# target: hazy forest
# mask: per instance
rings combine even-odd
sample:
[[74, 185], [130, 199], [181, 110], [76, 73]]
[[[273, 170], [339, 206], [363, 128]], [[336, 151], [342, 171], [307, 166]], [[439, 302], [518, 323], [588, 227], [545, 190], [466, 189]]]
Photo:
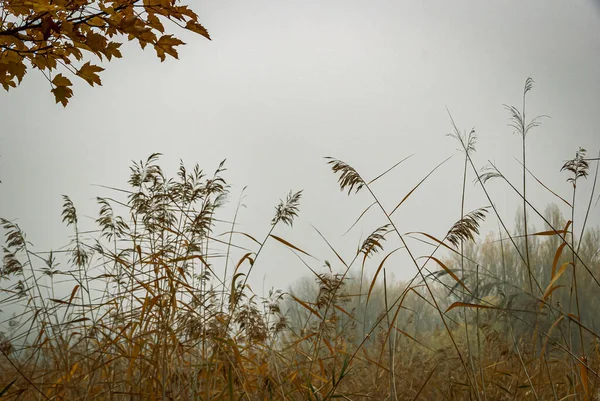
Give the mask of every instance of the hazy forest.
[[[475, 162], [479, 132], [463, 128], [448, 110], [446, 139], [456, 148], [462, 167], [453, 172], [461, 183], [459, 202], [439, 196], [438, 202], [452, 202], [458, 218], [442, 232], [406, 231], [396, 212], [407, 208], [416, 215], [427, 213], [411, 201], [446, 164], [442, 159], [429, 171], [405, 171], [412, 189], [400, 194], [392, 207], [381, 199], [378, 188], [396, 186], [390, 175], [405, 168], [406, 157], [387, 161], [389, 168], [369, 177], [341, 159], [322, 155], [332, 183], [349, 197], [363, 196], [364, 208], [339, 231], [368, 230], [352, 253], [340, 250], [317, 226], [314, 230], [331, 257], [321, 260], [294, 231], [294, 223], [303, 217], [304, 192], [298, 188], [273, 201], [272, 220], [264, 222], [265, 236], [240, 226], [238, 213], [251, 213], [243, 209], [243, 193], [233, 192], [228, 177], [227, 162], [212, 167], [183, 160], [174, 175], [168, 175], [159, 152], [121, 168], [129, 174], [127, 182], [106, 184], [95, 201], [94, 229], [83, 228], [78, 206], [66, 194], [56, 215], [72, 233], [59, 250], [40, 249], [27, 240], [27, 233], [12, 216], [0, 216], [3, 238], [0, 271], [0, 399], [13, 400], [584, 400], [600, 399], [600, 229], [593, 223], [598, 215], [598, 150], [573, 146], [571, 159], [552, 161], [564, 187], [555, 189], [538, 178], [526, 157], [542, 150], [528, 147], [530, 135], [542, 135], [547, 116], [526, 114], [535, 80], [523, 76], [518, 105], [504, 105], [508, 133], [520, 143], [514, 154], [521, 177], [511, 181], [496, 164]], [[71, 79], [80, 79], [92, 86], [99, 86], [103, 68], [87, 60], [92, 55], [102, 60], [122, 57], [120, 47], [125, 38], [155, 52], [160, 60], [179, 57], [176, 48], [184, 43], [168, 30], [186, 30], [210, 39], [193, 8], [174, 0], [48, 1], [2, 0], [0, 82], [7, 91], [16, 89], [29, 69], [46, 76], [58, 108], [68, 108], [78, 101]], [[301, 264], [305, 270], [304, 280], [262, 294], [248, 283], [267, 246], [285, 249], [283, 264]], [[520, 200], [512, 215], [500, 214], [490, 188], [501, 188]], [[531, 196], [533, 187], [554, 199], [543, 208]], [[476, 209], [467, 209], [468, 197], [477, 191], [485, 201]], [[415, 271], [412, 279], [396, 279], [397, 271]]]

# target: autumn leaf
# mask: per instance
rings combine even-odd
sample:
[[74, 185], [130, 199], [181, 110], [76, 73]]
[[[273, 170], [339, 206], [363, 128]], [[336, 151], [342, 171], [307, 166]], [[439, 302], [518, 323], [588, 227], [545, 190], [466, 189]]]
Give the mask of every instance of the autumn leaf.
[[60, 26], [55, 22], [54, 22], [50, 16], [47, 16], [42, 19], [41, 26], [41, 28], [44, 40], [47, 40], [50, 36], [52, 31], [57, 32], [55, 33], [60, 33]]
[[97, 17], [95, 17], [86, 22], [88, 25], [96, 27], [102, 27], [107, 24], [106, 23], [103, 18]]
[[12, 63], [12, 69], [11, 73], [16, 77], [17, 77], [19, 84], [21, 83], [23, 78], [26, 73], [26, 67], [22, 61]]
[[14, 81], [15, 77], [20, 84], [26, 72], [26, 67], [23, 62], [23, 58], [13, 51], [5, 51], [0, 54], [0, 84], [2, 84], [6, 90], [17, 85]]
[[61, 74], [57, 74], [52, 81], [52, 83], [56, 86], [72, 86], [72, 84], [70, 80]]
[[147, 17], [147, 24], [154, 29], [158, 30], [159, 32], [164, 33], [165, 30], [164, 26], [156, 15], [152, 13], [149, 13]]
[[[3, 80], [5, 81], [0, 81], [1, 84], [3, 85], [4, 89], [8, 91], [11, 87], [14, 88], [17, 86], [15, 82], [11, 80]], [[0, 73], [2, 73], [2, 69], [0, 69]]]
[[164, 35], [154, 45], [158, 56], [163, 62], [166, 58], [165, 53], [177, 59], [178, 59], [178, 54], [174, 46], [181, 45], [185, 43], [171, 35]]
[[13, 2], [5, 5], [3, 2], [3, 4], [8, 12], [13, 14], [17, 16], [27, 15], [32, 12], [30, 7], [21, 2]]
[[111, 4], [111, 6], [106, 5], [103, 1], [99, 6], [100, 10], [107, 14], [108, 15], [113, 16], [117, 15], [115, 8]]
[[76, 74], [86, 80], [92, 87], [94, 84], [101, 85], [101, 80], [97, 73], [103, 71], [104, 69], [98, 66], [90, 64], [90, 62], [86, 62], [79, 70]]
[[186, 24], [185, 28], [191, 31], [199, 34], [210, 40], [211, 40], [210, 36], [206, 28], [199, 23], [193, 20], [189, 20]]
[[41, 70], [47, 69], [51, 70], [56, 68], [57, 64], [56, 59], [52, 57], [48, 57], [47, 55], [34, 55], [30, 60], [32, 64], [32, 65]]
[[15, 51], [5, 51], [0, 54], [0, 63], [3, 64], [8, 64], [21, 62], [24, 58]]
[[[73, 56], [78, 61], [82, 60], [83, 56], [82, 52], [76, 47], [75, 46], [66, 50], [66, 51], [69, 56]], [[68, 58], [64, 61], [68, 64], [71, 64], [71, 60]]]
[[70, 80], [61, 74], [57, 74], [52, 81], [52, 83], [55, 87], [51, 91], [55, 97], [56, 103], [61, 103], [65, 108], [68, 103], [68, 99], [72, 97], [73, 93], [71, 88], [72, 84]]
[[123, 56], [122, 55], [119, 49], [121, 45], [120, 43], [113, 42], [109, 42], [106, 47], [104, 51], [104, 55], [110, 60], [114, 57], [116, 58], [120, 58]]
[[97, 54], [105, 49], [107, 45], [107, 41], [105, 37], [99, 34], [91, 32], [86, 35], [86, 40], [85, 42], [88, 47]]
[[39, 13], [51, 13], [56, 11], [57, 9], [56, 5], [45, 3], [45, 4], [41, 2], [37, 1], [31, 1], [24, 4], [31, 5], [32, 8], [34, 12]]

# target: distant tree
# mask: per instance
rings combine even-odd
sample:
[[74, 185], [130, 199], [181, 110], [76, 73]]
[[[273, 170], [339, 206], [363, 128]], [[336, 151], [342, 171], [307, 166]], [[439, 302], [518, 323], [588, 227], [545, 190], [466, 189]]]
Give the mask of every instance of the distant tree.
[[86, 60], [84, 51], [94, 54], [102, 61], [104, 57], [110, 61], [113, 57], [122, 58], [120, 47], [124, 38], [138, 41], [143, 50], [148, 44], [154, 48], [159, 58], [164, 61], [167, 55], [178, 58], [176, 47], [185, 43], [170, 33], [162, 23], [166, 21], [210, 39], [208, 32], [198, 21], [198, 15], [179, 0], [0, 0], [0, 83], [6, 91], [20, 84], [29, 67], [39, 69], [50, 82], [56, 101], [65, 106], [73, 95], [71, 79], [56, 70], [81, 77], [92, 86], [101, 84], [99, 74], [104, 69]]

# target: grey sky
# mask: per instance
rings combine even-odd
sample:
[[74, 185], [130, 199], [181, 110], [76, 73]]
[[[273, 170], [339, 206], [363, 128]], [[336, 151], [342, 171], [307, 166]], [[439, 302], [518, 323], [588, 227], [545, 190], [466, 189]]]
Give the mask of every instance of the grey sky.
[[[387, 207], [392, 207], [436, 164], [452, 154], [456, 154], [395, 216], [402, 231], [423, 231], [442, 236], [460, 215], [461, 159], [452, 140], [444, 136], [452, 130], [445, 109], [446, 105], [463, 131], [475, 126], [478, 136], [476, 160], [480, 167], [490, 158], [515, 182], [519, 180], [520, 137], [512, 134], [502, 103], [520, 105], [523, 83], [531, 75], [537, 83], [528, 98], [528, 115], [551, 115], [528, 137], [530, 169], [544, 182], [565, 197], [571, 191], [558, 169], [582, 145], [594, 157], [600, 147], [600, 8], [592, 1], [329, 1], [206, 1], [193, 3], [214, 41], [178, 32], [188, 45], [179, 49], [180, 59], [160, 63], [152, 50], [142, 51], [133, 43], [122, 47], [124, 58], [105, 65], [101, 87], [93, 88], [77, 79], [74, 98], [66, 109], [55, 104], [44, 77], [32, 70], [18, 89], [0, 93], [0, 180], [0, 216], [18, 221], [38, 250], [66, 245], [68, 232], [60, 223], [61, 194], [69, 194], [82, 214], [95, 217], [98, 208], [93, 198], [110, 193], [91, 184], [125, 187], [130, 161], [147, 157], [151, 152], [163, 152], [162, 165], [173, 174], [180, 158], [211, 173], [222, 159], [228, 158], [226, 178], [232, 186], [232, 207], [242, 187], [248, 185], [246, 205], [240, 219], [245, 230], [260, 238], [265, 235], [277, 201], [290, 190], [305, 189], [300, 218], [293, 231], [280, 229], [280, 234], [324, 259], [334, 259], [309, 225], [316, 225], [349, 260], [361, 235], [361, 228], [344, 237], [340, 236], [371, 201], [364, 193], [352, 199], [341, 193], [322, 156], [333, 156], [349, 163], [370, 179], [411, 153], [416, 155], [374, 186]], [[250, 283], [283, 288], [308, 272], [288, 251], [272, 243]], [[512, 223], [519, 199], [498, 182], [491, 189], [505, 218]], [[486, 204], [476, 187], [469, 186], [467, 210]], [[541, 209], [553, 198], [532, 183], [532, 198]], [[375, 212], [362, 225], [362, 237], [384, 222]], [[412, 271], [398, 268], [394, 275], [405, 279]], [[590, 214], [595, 225], [600, 221], [598, 207]], [[222, 217], [231, 218], [231, 206]]]

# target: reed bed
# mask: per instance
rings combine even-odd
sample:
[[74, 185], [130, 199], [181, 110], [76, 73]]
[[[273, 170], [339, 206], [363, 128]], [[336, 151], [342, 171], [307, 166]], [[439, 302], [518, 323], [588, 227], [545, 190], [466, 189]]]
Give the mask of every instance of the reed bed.
[[[456, 205], [458, 220], [444, 233], [405, 232], [395, 214], [441, 165], [414, 180], [416, 185], [391, 209], [386, 209], [372, 185], [403, 162], [369, 180], [347, 163], [331, 157], [325, 161], [349, 197], [358, 192], [368, 193], [371, 202], [354, 222], [368, 226], [376, 213], [380, 222], [352, 255], [342, 254], [323, 236], [336, 261], [316, 261], [308, 249], [276, 234], [277, 226], [292, 226], [301, 211], [302, 191], [290, 193], [277, 204], [267, 233], [262, 239], [238, 230], [237, 215], [226, 218], [221, 213], [229, 192], [223, 163], [211, 174], [181, 164], [175, 177], [165, 177], [158, 153], [131, 165], [127, 188], [109, 188], [112, 197], [97, 198], [99, 210], [94, 230], [82, 231], [76, 205], [65, 195], [61, 219], [73, 231], [68, 245], [59, 251], [45, 252], [34, 250], [18, 224], [2, 218], [5, 239], [0, 280], [0, 308], [4, 309], [0, 347], [0, 398], [8, 400], [456, 400], [591, 400], [599, 398], [600, 338], [598, 334], [600, 295], [600, 230], [587, 225], [594, 206], [598, 161], [579, 148], [571, 160], [556, 165], [572, 190], [570, 199], [562, 198], [533, 175], [527, 165], [527, 137], [540, 125], [541, 117], [526, 118], [526, 95], [533, 89], [533, 79], [526, 80], [521, 107], [507, 106], [511, 126], [521, 138], [522, 181], [513, 184], [496, 165], [477, 166], [472, 157], [476, 150], [476, 132], [462, 133], [450, 115], [451, 135], [462, 150], [461, 203]], [[304, 286], [257, 296], [247, 284], [267, 241], [287, 248], [306, 264], [308, 278]], [[496, 208], [489, 187], [500, 186], [522, 198], [522, 208], [514, 230]], [[540, 212], [529, 199], [527, 185], [542, 186], [571, 214], [564, 218], [555, 204]], [[399, 253], [416, 275], [403, 283], [390, 279], [389, 271], [405, 268], [392, 260]], [[472, 181], [488, 202], [478, 209], [466, 210], [467, 187]], [[482, 237], [479, 229], [484, 219], [496, 221], [499, 231]], [[576, 206], [585, 208], [585, 219], [575, 222]], [[430, 249], [426, 254], [416, 254], [416, 242]], [[544, 223], [540, 230], [531, 225], [531, 215]]]

